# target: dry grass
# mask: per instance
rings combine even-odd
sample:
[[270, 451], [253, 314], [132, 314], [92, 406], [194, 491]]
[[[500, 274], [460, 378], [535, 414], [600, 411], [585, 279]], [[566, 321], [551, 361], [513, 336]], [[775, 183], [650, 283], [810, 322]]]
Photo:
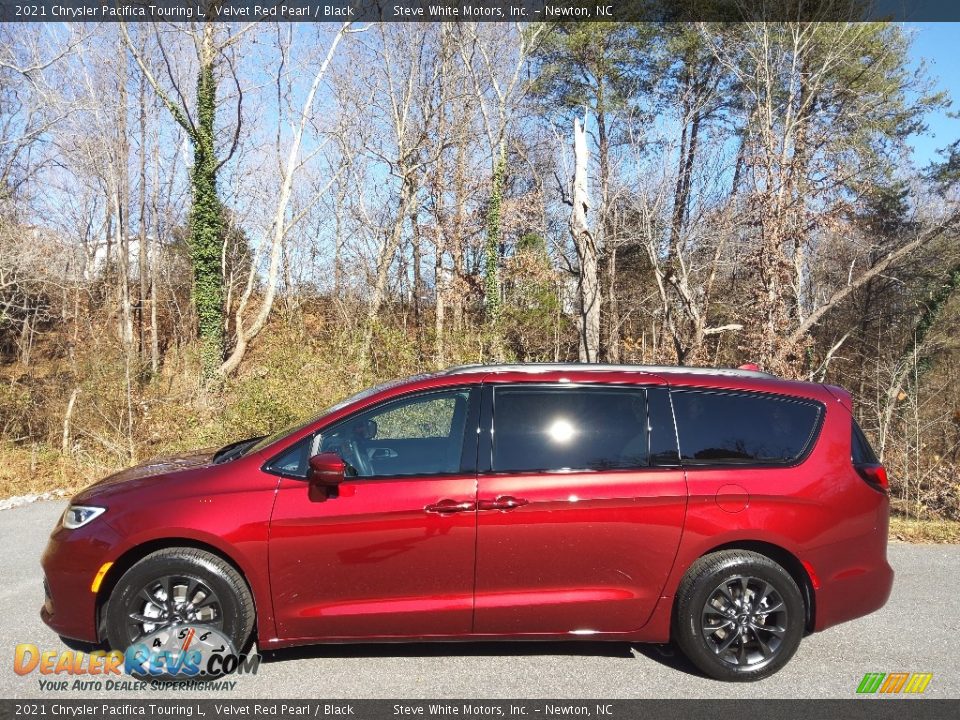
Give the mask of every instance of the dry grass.
[[909, 519], [899, 516], [893, 516], [890, 520], [890, 538], [906, 542], [919, 543], [949, 544], [960, 543], [960, 522], [948, 520], [923, 520]]
[[101, 464], [90, 459], [66, 458], [59, 452], [46, 449], [39, 445], [22, 447], [0, 442], [0, 499], [16, 496], [62, 489], [71, 494], [112, 472], [117, 468]]
[[[73, 492], [130, 464], [272, 432], [311, 415], [354, 392], [381, 381], [430, 369], [418, 360], [415, 337], [396, 332], [375, 339], [378, 354], [362, 373], [356, 370], [357, 339], [348, 331], [309, 335], [301, 328], [278, 324], [263, 333], [238, 374], [220, 385], [201, 383], [197, 354], [189, 347], [168, 351], [158, 375], [130, 384], [121, 347], [108, 333], [83, 344], [69, 359], [39, 360], [28, 367], [0, 364], [0, 498], [59, 490]], [[77, 393], [66, 452], [61, 451], [65, 409], [73, 392]], [[451, 356], [451, 364], [475, 361], [475, 356]]]

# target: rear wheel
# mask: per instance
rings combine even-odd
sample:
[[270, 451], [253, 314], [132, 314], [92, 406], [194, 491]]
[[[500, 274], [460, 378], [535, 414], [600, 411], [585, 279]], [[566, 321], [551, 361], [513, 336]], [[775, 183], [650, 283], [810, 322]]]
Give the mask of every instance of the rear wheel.
[[193, 548], [167, 548], [147, 555], [123, 574], [109, 597], [104, 614], [106, 634], [110, 647], [122, 651], [152, 633], [173, 629], [180, 625], [202, 625], [214, 628], [230, 640], [238, 653], [251, 635], [255, 617], [253, 601], [245, 581], [235, 568], [218, 556]]
[[797, 584], [786, 570], [765, 556], [750, 551], [728, 550], [704, 556], [691, 566], [678, 589], [675, 633], [679, 645], [690, 660], [707, 675], [720, 680], [737, 681], [759, 680], [775, 673], [789, 661], [799, 645], [805, 626], [804, 602]]

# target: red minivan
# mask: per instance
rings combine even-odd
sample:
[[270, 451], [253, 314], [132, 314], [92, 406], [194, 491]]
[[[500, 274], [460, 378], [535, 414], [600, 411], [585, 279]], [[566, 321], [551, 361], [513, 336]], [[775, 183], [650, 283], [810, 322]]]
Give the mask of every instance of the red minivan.
[[73, 498], [43, 555], [46, 597], [41, 616], [60, 636], [125, 649], [147, 635], [188, 623], [212, 626], [239, 648], [254, 639], [262, 650], [321, 642], [505, 639], [579, 639], [662, 643], [674, 640], [704, 673], [723, 680], [754, 680], [773, 674], [791, 658], [803, 635], [876, 611], [888, 600], [894, 576], [886, 557], [888, 515], [887, 476], [852, 416], [850, 394], [835, 386], [782, 380], [755, 370], [551, 364], [467, 366], [393, 382], [357, 394], [293, 429], [205, 452], [130, 468], [96, 483]]

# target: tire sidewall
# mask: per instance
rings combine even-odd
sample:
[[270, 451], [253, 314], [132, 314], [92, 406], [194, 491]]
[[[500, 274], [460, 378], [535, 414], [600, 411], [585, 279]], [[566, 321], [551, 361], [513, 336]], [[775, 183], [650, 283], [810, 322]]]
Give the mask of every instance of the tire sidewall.
[[235, 651], [239, 652], [245, 640], [246, 625], [243, 615], [242, 603], [233, 584], [227, 579], [221, 569], [215, 565], [193, 556], [178, 557], [169, 554], [161, 556], [148, 556], [129, 569], [120, 579], [111, 594], [105, 609], [107, 642], [111, 648], [125, 653], [129, 644], [126, 633], [126, 608], [131, 598], [150, 582], [166, 575], [175, 575], [198, 579], [209, 586], [219, 599], [223, 618], [222, 633], [233, 642]]
[[[767, 558], [751, 553], [738, 553], [725, 560], [711, 572], [699, 576], [679, 601], [676, 630], [678, 641], [688, 658], [702, 670], [715, 679], [733, 681], [750, 681], [762, 679], [775, 673], [787, 663], [796, 651], [803, 636], [805, 625], [805, 605], [801, 594], [794, 580], [783, 568]], [[769, 582], [780, 595], [786, 606], [788, 621], [781, 647], [773, 658], [761, 664], [739, 667], [728, 664], [714, 654], [700, 630], [701, 614], [708, 599], [720, 584], [736, 576], [750, 576]]]

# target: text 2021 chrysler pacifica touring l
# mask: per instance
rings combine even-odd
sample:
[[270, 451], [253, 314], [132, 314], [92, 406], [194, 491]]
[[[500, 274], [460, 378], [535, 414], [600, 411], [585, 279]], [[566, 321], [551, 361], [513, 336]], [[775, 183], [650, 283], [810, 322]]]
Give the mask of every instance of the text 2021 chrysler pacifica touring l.
[[851, 415], [851, 397], [836, 386], [781, 380], [757, 371], [595, 365], [465, 366], [383, 385], [357, 394], [293, 429], [208, 452], [143, 465], [110, 476], [74, 496], [43, 557], [46, 597], [41, 616], [61, 636], [123, 649], [150, 633], [185, 622], [213, 626], [240, 648], [254, 638], [263, 650], [319, 642], [497, 639], [588, 639], [662, 643], [674, 640], [704, 673], [724, 680], [753, 680], [773, 674], [791, 658], [803, 635], [876, 611], [888, 600], [894, 576], [886, 558], [888, 519], [887, 476]]

